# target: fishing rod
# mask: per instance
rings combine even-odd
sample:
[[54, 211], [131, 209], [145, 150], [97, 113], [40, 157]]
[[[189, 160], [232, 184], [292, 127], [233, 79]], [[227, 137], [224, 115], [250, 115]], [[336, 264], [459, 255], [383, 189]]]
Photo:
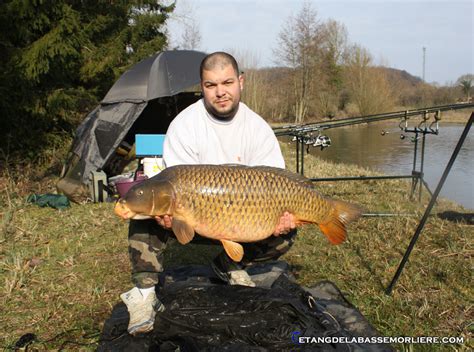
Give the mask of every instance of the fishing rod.
[[470, 108], [474, 108], [474, 103], [463, 103], [459, 104], [454, 104], [430, 107], [417, 109], [369, 115], [339, 119], [335, 120], [312, 123], [287, 125], [273, 128], [273, 130], [276, 136], [292, 135], [306, 133], [313, 131], [321, 131], [327, 129], [365, 123], [395, 119], [400, 119], [408, 120], [411, 116], [425, 115], [435, 113], [440, 117], [442, 111], [456, 110]]

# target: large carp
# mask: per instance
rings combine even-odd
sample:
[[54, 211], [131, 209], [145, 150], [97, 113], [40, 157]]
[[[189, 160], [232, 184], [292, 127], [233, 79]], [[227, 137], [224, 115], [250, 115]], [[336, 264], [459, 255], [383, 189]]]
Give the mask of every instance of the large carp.
[[342, 201], [326, 198], [319, 194], [307, 178], [283, 169], [262, 166], [254, 167], [235, 165], [180, 165], [167, 168], [157, 175], [133, 187], [116, 203], [115, 213], [125, 219], [136, 219], [153, 216], [162, 216], [166, 214], [173, 216], [172, 229], [179, 242], [185, 244], [193, 239], [195, 232], [205, 237], [221, 241], [227, 254], [235, 261], [241, 261], [243, 254], [243, 247], [237, 242], [255, 242], [271, 236], [285, 210], [295, 216], [297, 226], [306, 223], [316, 223], [332, 244], [342, 243], [346, 236], [346, 225], [360, 216], [359, 207]]

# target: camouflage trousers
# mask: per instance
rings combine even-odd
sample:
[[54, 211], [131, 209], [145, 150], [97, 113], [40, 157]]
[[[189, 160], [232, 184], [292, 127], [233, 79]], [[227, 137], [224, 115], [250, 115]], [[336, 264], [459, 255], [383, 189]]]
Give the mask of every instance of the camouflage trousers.
[[[163, 228], [154, 220], [130, 220], [129, 231], [129, 252], [132, 270], [132, 281], [138, 288], [146, 288], [151, 287], [157, 284], [159, 275], [163, 270], [163, 254], [169, 237], [175, 237], [172, 232]], [[288, 251], [292, 245], [297, 232], [296, 229], [286, 234], [277, 237], [273, 236], [261, 241], [253, 243], [243, 243], [244, 253], [244, 257], [240, 263], [234, 263], [223, 250], [214, 260], [214, 264], [221, 270], [226, 272], [244, 267], [254, 262], [271, 260], [275, 260]], [[196, 235], [192, 242], [195, 243], [218, 243]]]

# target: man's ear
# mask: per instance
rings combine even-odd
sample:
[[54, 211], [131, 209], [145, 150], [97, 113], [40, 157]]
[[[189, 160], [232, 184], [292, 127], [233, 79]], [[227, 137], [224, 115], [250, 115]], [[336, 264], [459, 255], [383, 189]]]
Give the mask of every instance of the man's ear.
[[240, 88], [242, 91], [244, 87], [244, 75], [242, 74], [238, 76], [239, 80]]

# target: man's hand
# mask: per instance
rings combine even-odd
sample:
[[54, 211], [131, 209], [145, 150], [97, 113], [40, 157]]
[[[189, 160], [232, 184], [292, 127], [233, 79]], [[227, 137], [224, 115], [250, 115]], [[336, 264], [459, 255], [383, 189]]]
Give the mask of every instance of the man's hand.
[[286, 234], [290, 232], [292, 230], [296, 228], [295, 219], [294, 215], [289, 213], [290, 212], [285, 212], [282, 217], [281, 217], [279, 222], [274, 231], [273, 235], [277, 236]]
[[166, 215], [165, 215], [161, 217], [160, 216], [156, 216], [155, 219], [158, 223], [158, 224], [167, 229], [171, 229], [172, 225], [172, 216]]

